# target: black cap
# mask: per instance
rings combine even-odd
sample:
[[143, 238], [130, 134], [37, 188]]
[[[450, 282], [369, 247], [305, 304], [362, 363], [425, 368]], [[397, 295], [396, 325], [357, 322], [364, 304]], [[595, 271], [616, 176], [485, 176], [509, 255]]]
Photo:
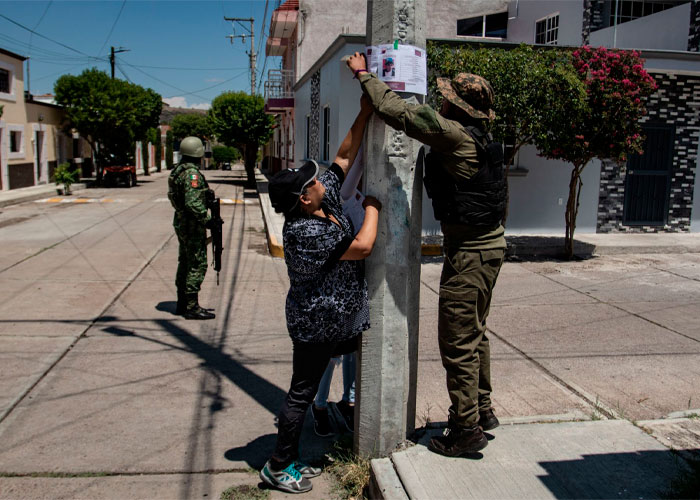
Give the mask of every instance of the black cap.
[[272, 206], [279, 213], [287, 213], [293, 210], [297, 205], [305, 187], [318, 175], [319, 167], [317, 163], [313, 160], [308, 160], [304, 165], [299, 168], [292, 168], [283, 170], [274, 175], [270, 180], [268, 186], [268, 190]]

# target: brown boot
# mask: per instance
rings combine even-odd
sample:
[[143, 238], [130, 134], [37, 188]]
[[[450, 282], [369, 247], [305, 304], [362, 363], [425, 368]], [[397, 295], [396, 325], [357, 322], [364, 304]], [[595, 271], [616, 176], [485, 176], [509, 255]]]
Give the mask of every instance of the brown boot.
[[478, 425], [470, 428], [461, 428], [451, 424], [445, 430], [442, 436], [437, 436], [432, 438], [429, 443], [428, 448], [432, 452], [451, 457], [458, 457], [467, 454], [475, 453], [481, 450], [487, 446], [488, 440]]

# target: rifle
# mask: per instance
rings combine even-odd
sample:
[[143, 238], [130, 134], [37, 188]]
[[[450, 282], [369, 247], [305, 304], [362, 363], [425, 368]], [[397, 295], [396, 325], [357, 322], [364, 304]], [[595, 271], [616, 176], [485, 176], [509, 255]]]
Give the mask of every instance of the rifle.
[[224, 222], [220, 215], [220, 198], [216, 197], [214, 191], [210, 189], [207, 192], [207, 205], [211, 212], [211, 219], [209, 223], [209, 227], [211, 234], [213, 255], [214, 255], [213, 267], [217, 274], [217, 287], [219, 284], [219, 272], [221, 269], [221, 258], [223, 249], [222, 232], [222, 226]]

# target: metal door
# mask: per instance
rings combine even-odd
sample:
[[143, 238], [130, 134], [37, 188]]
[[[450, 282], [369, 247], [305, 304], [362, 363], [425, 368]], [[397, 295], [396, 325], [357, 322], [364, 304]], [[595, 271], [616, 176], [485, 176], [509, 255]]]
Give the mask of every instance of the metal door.
[[674, 148], [675, 126], [667, 124], [648, 124], [643, 127], [643, 132], [646, 136], [643, 148], [645, 153], [638, 155], [632, 155], [627, 162], [627, 171], [625, 191], [623, 223], [627, 225], [662, 225], [666, 223], [668, 210], [672, 162]]

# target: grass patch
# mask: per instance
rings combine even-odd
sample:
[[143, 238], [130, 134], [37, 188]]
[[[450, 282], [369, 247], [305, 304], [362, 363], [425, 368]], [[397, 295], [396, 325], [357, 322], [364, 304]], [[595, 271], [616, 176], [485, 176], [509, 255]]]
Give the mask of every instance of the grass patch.
[[334, 444], [334, 449], [327, 455], [331, 463], [326, 469], [332, 476], [335, 480], [339, 496], [345, 500], [354, 500], [366, 498], [365, 493], [369, 484], [370, 476], [370, 460], [367, 458], [359, 457], [353, 453], [353, 446], [352, 435], [346, 435]]
[[221, 500], [268, 500], [270, 497], [270, 491], [261, 489], [256, 486], [246, 485], [242, 485], [240, 486], [233, 486], [226, 489], [221, 495]]

